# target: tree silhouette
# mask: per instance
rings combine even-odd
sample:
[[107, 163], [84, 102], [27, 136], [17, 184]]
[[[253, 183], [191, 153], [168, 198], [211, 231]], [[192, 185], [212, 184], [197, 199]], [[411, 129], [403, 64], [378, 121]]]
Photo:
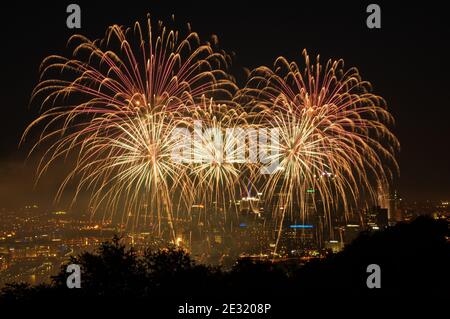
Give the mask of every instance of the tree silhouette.
[[[124, 300], [147, 300], [166, 299], [183, 300], [194, 297], [249, 296], [292, 298], [324, 298], [322, 296], [366, 298], [373, 297], [408, 298], [421, 295], [438, 299], [448, 298], [449, 276], [448, 271], [450, 267], [449, 222], [442, 220], [437, 221], [426, 217], [420, 217], [409, 223], [400, 223], [385, 230], [372, 233], [363, 232], [340, 253], [332, 254], [323, 260], [314, 260], [303, 266], [298, 265], [290, 266], [268, 262], [255, 262], [247, 260], [239, 260], [231, 271], [223, 271], [217, 267], [196, 264], [186, 252], [177, 247], [155, 250], [148, 250], [139, 255], [133, 248], [126, 248], [116, 235], [110, 242], [103, 243], [95, 252], [85, 252], [77, 256], [72, 256], [52, 280], [51, 284], [35, 286], [20, 283], [7, 285], [1, 290], [0, 303], [24, 302], [47, 299], [58, 300], [73, 300], [77, 298], [81, 300], [102, 301], [107, 305], [117, 298]], [[82, 289], [68, 289], [66, 285], [66, 265], [72, 263], [80, 265], [82, 273]], [[366, 269], [369, 264], [377, 264], [381, 266], [382, 289], [369, 289], [366, 284], [367, 273]]]

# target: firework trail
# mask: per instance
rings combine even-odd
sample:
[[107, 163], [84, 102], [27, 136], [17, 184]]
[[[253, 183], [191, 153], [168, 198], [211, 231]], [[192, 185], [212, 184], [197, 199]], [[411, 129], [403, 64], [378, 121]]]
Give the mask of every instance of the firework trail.
[[387, 186], [398, 167], [394, 155], [400, 144], [388, 127], [393, 121], [382, 98], [371, 93], [370, 83], [362, 80], [356, 68], [345, 70], [343, 60], [334, 61], [330, 60], [323, 67], [319, 62], [319, 56], [314, 64], [304, 50], [304, 69], [280, 56], [275, 62], [273, 69], [263, 66], [252, 71], [247, 85], [239, 94], [237, 98], [248, 108], [259, 114], [258, 126], [275, 128], [279, 130], [279, 140], [268, 146], [273, 160], [280, 164], [273, 174], [259, 175], [259, 182], [268, 199], [276, 202], [277, 209], [273, 209], [272, 214], [284, 220], [285, 214], [306, 216], [311, 208], [308, 204], [308, 190], [319, 195], [320, 202], [314, 199], [313, 210], [322, 209], [330, 220], [330, 212], [340, 204], [345, 211], [363, 195], [375, 200], [377, 185]]
[[[220, 207], [225, 212], [229, 209], [233, 209], [237, 190], [245, 188], [245, 178], [249, 178], [254, 175], [252, 168], [245, 155], [249, 147], [247, 137], [249, 130], [253, 128], [253, 124], [248, 121], [252, 118], [237, 104], [232, 103], [217, 105], [210, 101], [203, 105], [199, 105], [191, 114], [191, 119], [194, 124], [191, 129], [194, 134], [192, 149], [193, 159], [191, 167], [192, 180], [195, 186], [195, 190], [199, 191], [196, 196], [199, 202], [215, 203], [216, 208]], [[195, 127], [195, 123], [200, 123], [206, 128], [200, 135], [200, 129]]]
[[[202, 43], [196, 33], [190, 31], [184, 37], [177, 31], [167, 29], [160, 21], [155, 29], [148, 16], [145, 33], [137, 21], [133, 28], [124, 28], [117, 25], [109, 27], [103, 40], [92, 41], [80, 35], [71, 36], [68, 44], [74, 46], [72, 57], [52, 56], [45, 59], [41, 66], [41, 80], [32, 93], [32, 100], [42, 99], [42, 115], [29, 125], [24, 134], [24, 139], [34, 127], [43, 127], [38, 141], [30, 152], [34, 151], [39, 147], [47, 147], [38, 167], [38, 178], [57, 160], [75, 154], [77, 158], [75, 167], [62, 184], [58, 193], [58, 198], [72, 179], [80, 178], [74, 202], [83, 188], [92, 189], [91, 204], [95, 210], [104, 202], [111, 211], [123, 210], [125, 218], [134, 214], [135, 222], [139, 220], [139, 212], [150, 202], [156, 210], [159, 222], [162, 213], [171, 219], [173, 198], [177, 193], [174, 189], [189, 197], [190, 192], [183, 192], [190, 184], [184, 165], [173, 163], [169, 158], [172, 143], [168, 137], [176, 126], [183, 122], [186, 110], [196, 109], [210, 98], [230, 100], [235, 86], [225, 71], [229, 63], [229, 58], [225, 53], [215, 50], [212, 43]], [[190, 198], [180, 200], [188, 203]], [[147, 207], [145, 215], [152, 209]]]
[[[41, 80], [32, 93], [32, 100], [40, 99], [42, 114], [24, 131], [24, 139], [33, 128], [40, 127], [40, 137], [30, 152], [46, 147], [38, 168], [38, 179], [57, 160], [71, 157], [77, 159], [72, 170], [62, 182], [57, 195], [57, 200], [72, 181], [76, 183], [75, 201], [82, 192], [88, 189], [94, 214], [102, 206], [108, 213], [103, 218], [110, 220], [116, 212], [121, 212], [123, 223], [137, 226], [140, 222], [152, 224], [161, 233], [161, 220], [167, 220], [172, 238], [177, 238], [173, 222], [184, 212], [188, 214], [193, 203], [204, 203], [224, 212], [234, 207], [238, 189], [255, 188], [264, 193], [266, 202], [273, 203], [272, 214], [282, 224], [285, 216], [306, 216], [320, 209], [326, 214], [329, 223], [332, 211], [341, 204], [345, 211], [362, 197], [376, 198], [377, 187], [386, 188], [398, 167], [394, 156], [399, 143], [388, 127], [393, 121], [382, 98], [371, 93], [370, 83], [362, 80], [356, 68], [345, 70], [342, 60], [327, 62], [323, 67], [318, 59], [312, 64], [305, 50], [303, 68], [281, 57], [276, 60], [273, 68], [259, 67], [251, 72], [246, 86], [240, 91], [227, 71], [231, 59], [225, 53], [214, 48], [214, 43], [202, 43], [196, 33], [190, 31], [184, 36], [158, 23], [155, 28], [148, 17], [145, 32], [138, 22], [133, 28], [109, 27], [103, 40], [92, 41], [79, 35], [69, 38], [69, 44], [74, 46], [72, 57], [50, 56], [41, 64]], [[261, 174], [262, 163], [246, 158], [251, 152], [251, 136], [264, 135], [267, 129], [277, 129], [278, 139], [253, 151], [253, 155], [264, 150], [277, 165], [272, 174]], [[174, 160], [174, 154], [180, 151], [180, 137], [185, 153], [182, 160]], [[313, 209], [307, 199], [308, 190], [314, 190]], [[207, 130], [197, 135], [198, 122]], [[192, 138], [179, 133], [183, 128]]]

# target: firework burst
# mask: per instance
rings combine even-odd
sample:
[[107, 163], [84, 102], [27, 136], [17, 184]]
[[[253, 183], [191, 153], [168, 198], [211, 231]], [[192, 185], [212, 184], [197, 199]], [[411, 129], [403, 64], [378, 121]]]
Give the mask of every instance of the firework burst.
[[230, 100], [235, 86], [225, 71], [229, 62], [228, 56], [222, 52], [214, 49], [212, 43], [202, 43], [196, 33], [188, 32], [186, 36], [181, 36], [179, 32], [168, 29], [159, 22], [155, 28], [148, 17], [146, 33], [138, 22], [132, 29], [115, 25], [108, 28], [104, 39], [92, 41], [78, 34], [70, 38], [69, 45], [74, 45], [72, 58], [53, 56], [46, 58], [41, 65], [41, 81], [33, 91], [32, 100], [42, 99], [42, 115], [31, 124], [24, 133], [24, 137], [36, 126], [44, 126], [33, 151], [39, 146], [48, 146], [38, 167], [38, 177], [42, 175], [53, 162], [74, 153], [78, 159], [73, 170], [62, 184], [58, 194], [62, 193], [69, 181], [79, 178], [75, 199], [83, 188], [92, 189], [91, 204], [95, 212], [101, 203], [105, 203], [110, 211], [123, 211], [125, 216], [134, 216], [137, 223], [142, 206], [153, 204], [147, 210], [156, 209], [160, 221], [162, 213], [171, 220], [173, 198], [176, 189], [187, 198], [179, 200], [188, 204], [190, 192], [183, 192], [190, 185], [182, 164], [172, 162], [169, 158], [173, 141], [169, 138], [174, 128], [184, 121], [184, 113], [197, 108], [210, 98]]
[[[240, 106], [236, 104], [230, 107], [231, 103], [218, 105], [210, 101], [202, 106], [197, 107], [191, 114], [191, 119], [194, 124], [192, 130], [194, 134], [192, 146], [192, 168], [191, 173], [194, 189], [199, 191], [196, 196], [200, 202], [213, 203], [224, 211], [233, 207], [236, 196], [236, 191], [245, 188], [245, 177], [253, 176], [252, 167], [247, 161], [245, 156], [248, 151], [248, 144], [246, 140], [248, 130], [253, 127], [248, 114], [244, 112]], [[205, 129], [201, 132], [200, 127], [195, 127], [195, 123], [200, 123]]]
[[[274, 68], [260, 67], [251, 72], [247, 86], [240, 93], [238, 98], [259, 115], [258, 125], [275, 128], [279, 131], [279, 139], [268, 146], [273, 161], [280, 164], [272, 174], [258, 176], [265, 192], [269, 199], [277, 193], [277, 208], [271, 213], [283, 216], [288, 212], [292, 215], [299, 212], [304, 218], [310, 209], [317, 210], [319, 205], [327, 215], [340, 204], [347, 213], [350, 203], [356, 203], [361, 195], [376, 198], [376, 185], [387, 186], [392, 176], [392, 172], [398, 169], [394, 155], [399, 143], [388, 127], [393, 122], [393, 118], [387, 110], [383, 99], [371, 93], [370, 83], [362, 80], [357, 69], [353, 68], [346, 71], [342, 60], [335, 61], [329, 60], [324, 67], [319, 62], [319, 56], [315, 63], [311, 63], [308, 54], [304, 51], [305, 64], [303, 70], [294, 62], [290, 62], [281, 56], [275, 61]], [[320, 196], [308, 199], [312, 192]]]
[[[208, 42], [202, 43], [196, 33], [190, 32], [183, 36], [159, 23], [154, 27], [148, 17], [145, 33], [138, 22], [131, 29], [115, 26], [109, 27], [103, 40], [92, 41], [80, 35], [72, 36], [68, 43], [74, 46], [72, 58], [51, 55], [41, 64], [41, 80], [33, 92], [32, 99], [42, 99], [42, 113], [24, 132], [25, 138], [34, 127], [42, 128], [39, 139], [33, 148], [46, 147], [38, 168], [39, 177], [58, 159], [71, 157], [76, 159], [72, 170], [63, 181], [57, 195], [58, 199], [72, 180], [76, 183], [75, 201], [81, 192], [88, 189], [94, 214], [102, 206], [109, 221], [115, 212], [122, 212], [122, 223], [136, 225], [142, 222], [153, 225], [161, 234], [161, 220], [167, 220], [172, 237], [176, 238], [174, 222], [181, 214], [189, 214], [192, 205], [199, 202], [223, 212], [234, 207], [238, 190], [253, 188], [263, 192], [266, 203], [275, 203], [271, 209], [273, 216], [282, 222], [286, 215], [304, 217], [320, 208], [331, 222], [330, 213], [340, 205], [346, 210], [363, 196], [375, 198], [379, 187], [386, 188], [397, 168], [395, 156], [399, 143], [388, 127], [393, 121], [382, 98], [371, 93], [371, 84], [362, 80], [357, 69], [344, 69], [343, 60], [329, 61], [323, 66], [318, 59], [312, 64], [305, 50], [303, 68], [281, 57], [276, 60], [273, 68], [259, 67], [251, 72], [246, 87], [239, 91], [227, 71], [231, 59]], [[277, 164], [271, 174], [260, 174], [264, 163], [254, 160], [260, 153], [267, 153], [270, 161]], [[252, 149], [252, 138], [268, 140], [267, 130], [277, 130], [277, 139]], [[181, 146], [185, 153], [181, 160], [176, 160]], [[204, 128], [198, 132], [199, 121]], [[316, 196], [308, 198], [312, 191]]]

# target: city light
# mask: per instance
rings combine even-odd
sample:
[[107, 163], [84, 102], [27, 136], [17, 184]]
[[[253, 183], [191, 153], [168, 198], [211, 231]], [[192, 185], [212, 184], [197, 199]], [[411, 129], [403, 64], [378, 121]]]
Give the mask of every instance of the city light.
[[311, 225], [297, 224], [293, 225], [288, 226], [291, 228], [297, 229], [295, 228], [304, 229], [312, 228], [315, 226]]

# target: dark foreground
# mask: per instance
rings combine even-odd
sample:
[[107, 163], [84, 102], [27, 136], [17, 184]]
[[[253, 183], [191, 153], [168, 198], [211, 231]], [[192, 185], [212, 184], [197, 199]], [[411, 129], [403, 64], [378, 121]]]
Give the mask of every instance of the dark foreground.
[[[102, 314], [111, 313], [121, 317], [132, 312], [143, 313], [145, 318], [293, 318], [303, 314], [318, 314], [343, 312], [350, 315], [360, 307], [371, 313], [393, 307], [400, 311], [418, 306], [428, 311], [446, 305], [450, 299], [450, 261], [449, 226], [447, 221], [421, 217], [408, 224], [400, 224], [377, 233], [363, 233], [340, 253], [330, 256], [323, 260], [313, 261], [302, 267], [270, 263], [239, 261], [231, 271], [225, 272], [219, 268], [195, 264], [185, 252], [176, 248], [157, 251], [149, 251], [143, 256], [137, 256], [135, 252], [124, 247], [117, 238], [102, 245], [96, 253], [85, 253], [71, 258], [67, 263], [81, 265], [81, 289], [68, 289], [66, 282], [68, 274], [65, 265], [49, 285], [31, 286], [24, 284], [11, 284], [2, 289], [0, 296], [1, 309], [24, 310], [47, 315], [93, 312]], [[367, 288], [367, 266], [371, 264], [378, 264], [381, 270], [380, 282], [381, 288]], [[195, 306], [210, 306], [210, 315], [201, 312], [207, 308]], [[196, 314], [185, 313], [196, 310]]]

